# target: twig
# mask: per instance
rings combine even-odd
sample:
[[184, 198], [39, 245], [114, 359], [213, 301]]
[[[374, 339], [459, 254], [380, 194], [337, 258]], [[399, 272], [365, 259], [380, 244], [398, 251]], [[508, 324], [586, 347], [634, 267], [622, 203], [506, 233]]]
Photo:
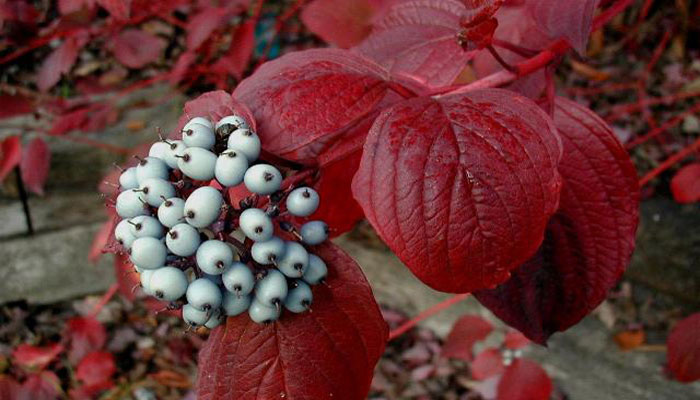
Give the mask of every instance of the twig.
[[111, 299], [119, 289], [119, 284], [114, 282], [110, 287], [106, 293], [102, 297], [98, 303], [94, 307], [89, 316], [93, 318], [99, 314], [104, 307]]
[[27, 230], [27, 234], [31, 236], [34, 234], [34, 230], [28, 200], [28, 195], [25, 188], [24, 183], [21, 176], [21, 172], [19, 167], [15, 167], [16, 182], [18, 188], [19, 194], [23, 209]]
[[630, 149], [638, 145], [643, 143], [652, 138], [656, 137], [672, 128], [682, 122], [686, 117], [695, 113], [700, 112], [700, 103], [694, 105], [694, 106], [670, 119], [660, 126], [650, 131], [650, 132], [631, 141], [624, 146], [628, 149]]
[[408, 331], [422, 321], [436, 314], [465, 299], [470, 296], [469, 292], [464, 294], [458, 294], [435, 305], [425, 310], [416, 316], [412, 318], [390, 332], [388, 341], [390, 341]]
[[640, 187], [643, 186], [671, 167], [676, 163], [680, 161], [686, 157], [700, 148], [700, 137], [697, 140], [682, 150], [670, 157], [651, 171], [641, 178], [639, 182]]
[[677, 93], [660, 97], [650, 98], [635, 103], [618, 105], [611, 108], [611, 113], [604, 118], [609, 124], [616, 121], [632, 112], [637, 111], [646, 106], [651, 106], [663, 104], [668, 105], [674, 102], [679, 101], [698, 96], [700, 96], [700, 91], [693, 92]]

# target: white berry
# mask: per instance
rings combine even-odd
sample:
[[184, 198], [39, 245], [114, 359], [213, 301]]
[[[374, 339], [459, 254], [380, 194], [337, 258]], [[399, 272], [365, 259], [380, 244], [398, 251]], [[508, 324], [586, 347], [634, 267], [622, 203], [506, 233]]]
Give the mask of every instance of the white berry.
[[197, 229], [186, 223], [180, 223], [171, 228], [166, 235], [166, 244], [168, 249], [174, 254], [183, 257], [188, 257], [195, 254], [200, 244], [200, 235]]
[[212, 275], [222, 274], [226, 268], [233, 263], [233, 252], [230, 246], [224, 242], [217, 240], [209, 240], [202, 243], [197, 250], [196, 255], [196, 261], [199, 268], [206, 273]]
[[141, 183], [139, 190], [143, 194], [142, 198], [150, 205], [154, 207], [159, 207], [162, 203], [164, 198], [175, 197], [175, 189], [169, 181], [158, 178], [150, 178]]
[[199, 228], [204, 228], [212, 224], [219, 216], [223, 202], [223, 198], [220, 192], [213, 187], [205, 186], [197, 189], [190, 194], [185, 203], [184, 214], [187, 221], [190, 225]]
[[121, 185], [122, 190], [133, 189], [139, 188], [138, 181], [136, 175], [136, 167], [130, 167], [123, 171], [120, 176], [119, 181], [120, 187]]
[[312, 292], [309, 286], [303, 281], [295, 281], [293, 284], [294, 287], [290, 290], [284, 302], [285, 308], [294, 313], [300, 313], [308, 310], [313, 300]]
[[280, 316], [281, 312], [281, 308], [279, 305], [275, 306], [270, 306], [266, 305], [261, 302], [257, 298], [252, 301], [248, 310], [251, 320], [257, 323], [270, 323], [276, 321]]
[[255, 285], [255, 279], [249, 267], [243, 263], [235, 262], [225, 270], [221, 276], [224, 287], [230, 292], [237, 296], [245, 296], [252, 292]]
[[224, 318], [222, 314], [220, 309], [216, 309], [212, 314], [208, 321], [204, 324], [205, 327], [209, 329], [213, 329], [220, 325], [223, 321]]
[[174, 301], [182, 297], [186, 292], [188, 285], [187, 277], [182, 270], [174, 267], [167, 266], [153, 271], [150, 282], [150, 288], [156, 298], [167, 301]]
[[326, 223], [322, 221], [311, 221], [302, 225], [300, 229], [300, 233], [303, 242], [309, 245], [316, 245], [320, 244], [325, 241], [328, 237], [329, 229]]
[[184, 125], [183, 130], [184, 131], [188, 129], [194, 124], [200, 124], [208, 127], [213, 129], [213, 127], [214, 127], [212, 123], [209, 119], [202, 117], [195, 117], [191, 119]]
[[270, 217], [266, 215], [264, 211], [256, 208], [250, 208], [243, 211], [240, 216], [239, 221], [240, 228], [247, 237], [254, 241], [266, 241], [270, 239], [275, 231]]
[[270, 307], [281, 304], [287, 296], [288, 290], [287, 282], [285, 276], [277, 270], [272, 269], [267, 271], [266, 276], [257, 282], [255, 288], [255, 295], [258, 301], [267, 306]]
[[185, 201], [176, 197], [171, 197], [166, 200], [159, 206], [157, 214], [159, 222], [166, 227], [170, 228], [184, 221], [184, 211]]
[[314, 254], [309, 254], [309, 262], [306, 270], [303, 276], [304, 281], [312, 285], [315, 285], [321, 282], [326, 278], [328, 271], [327, 267], [324, 261], [320, 258]]
[[283, 257], [277, 261], [277, 268], [286, 276], [292, 278], [301, 278], [303, 275], [308, 265], [309, 259], [308, 253], [302, 245], [296, 242], [288, 241], [286, 244], [286, 250]]
[[129, 249], [136, 238], [131, 232], [131, 226], [128, 220], [122, 220], [116, 225], [114, 233], [115, 238], [125, 249]]
[[315, 212], [318, 208], [320, 200], [317, 192], [311, 188], [305, 187], [301, 187], [293, 190], [288, 196], [286, 202], [287, 209], [293, 216], [306, 217]]
[[277, 237], [273, 237], [267, 241], [257, 242], [254, 243], [251, 249], [251, 257], [257, 262], [263, 265], [267, 265], [275, 263], [284, 256], [285, 250], [286, 249], [284, 241]]
[[140, 192], [137, 192], [133, 189], [129, 189], [122, 192], [117, 196], [115, 208], [118, 215], [123, 218], [132, 218], [141, 215], [148, 215], [149, 211], [145, 204]]
[[169, 151], [169, 147], [168, 144], [162, 141], [157, 141], [150, 147], [149, 152], [149, 157], [159, 158], [160, 159], [164, 161], [165, 161], [165, 154]]
[[236, 130], [240, 128], [245, 129], [249, 129], [249, 125], [247, 121], [242, 117], [237, 115], [229, 115], [231, 116], [226, 116], [221, 119], [216, 123], [215, 130], [220, 136], [225, 136]]
[[227, 187], [235, 186], [241, 183], [248, 168], [248, 159], [242, 154], [235, 150], [226, 150], [218, 156], [215, 166], [215, 177], [220, 184]]
[[153, 273], [157, 270], [153, 269], [153, 270], [146, 269], [139, 272], [139, 276], [140, 284], [144, 292], [148, 295], [153, 296], [154, 292], [151, 289], [151, 280]]
[[161, 159], [153, 157], [146, 157], [139, 162], [136, 168], [136, 174], [139, 185], [152, 178], [159, 178], [167, 181], [169, 177], [169, 169], [167, 164]]
[[164, 233], [163, 227], [159, 221], [155, 218], [150, 216], [138, 216], [129, 220], [128, 223], [130, 227], [130, 233], [136, 238], [145, 237], [162, 238]]
[[198, 278], [190, 283], [186, 293], [188, 303], [194, 307], [201, 310], [213, 310], [217, 308], [221, 305], [222, 297], [221, 291], [217, 285], [211, 281], [205, 278]]
[[225, 292], [223, 298], [222, 302], [222, 306], [224, 313], [228, 316], [235, 316], [240, 314], [246, 311], [249, 307], [251, 303], [252, 298], [248, 295], [244, 296], [237, 296], [233, 293], [229, 292]]
[[210, 151], [202, 148], [194, 147], [189, 147], [184, 150], [178, 162], [178, 168], [188, 177], [195, 180], [205, 181], [213, 179], [215, 175], [215, 167], [217, 156]]
[[251, 163], [258, 159], [261, 151], [261, 141], [257, 134], [249, 129], [237, 129], [230, 134], [227, 143], [227, 148], [238, 151], [244, 154], [247, 159]]
[[164, 155], [164, 160], [169, 167], [174, 169], [178, 168], [178, 162], [180, 158], [183, 154], [187, 147], [182, 140], [170, 140], [166, 143], [169, 145], [168, 151]]
[[146, 269], [154, 269], [162, 267], [165, 262], [167, 254], [167, 249], [161, 240], [151, 237], [143, 237], [135, 239], [130, 250], [130, 257], [132, 262], [139, 267]]
[[194, 327], [202, 326], [209, 320], [210, 316], [210, 312], [203, 310], [198, 309], [189, 304], [185, 304], [182, 309], [182, 315], [183, 319], [189, 326]]
[[183, 129], [182, 134], [182, 139], [186, 146], [201, 148], [209, 150], [214, 146], [216, 139], [216, 135], [211, 127], [197, 123], [192, 123], [187, 125], [189, 126]]
[[273, 166], [266, 164], [258, 164], [249, 168], [244, 175], [244, 184], [251, 192], [262, 195], [268, 195], [273, 193], [280, 189], [282, 181], [282, 176], [278, 169]]

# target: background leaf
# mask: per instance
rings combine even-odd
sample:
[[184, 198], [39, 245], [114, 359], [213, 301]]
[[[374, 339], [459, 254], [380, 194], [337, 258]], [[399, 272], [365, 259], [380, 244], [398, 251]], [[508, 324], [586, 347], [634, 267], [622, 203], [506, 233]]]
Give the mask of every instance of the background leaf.
[[542, 367], [538, 364], [532, 361], [525, 359], [515, 359], [506, 369], [498, 385], [498, 391], [497, 400], [549, 400], [553, 387], [551, 380]]
[[339, 0], [314, 0], [307, 5], [301, 14], [302, 21], [309, 30], [325, 41], [341, 48], [349, 48], [361, 42], [372, 31], [372, 24], [376, 17], [397, 0], [357, 0], [353, 1]]
[[356, 263], [335, 245], [329, 243], [315, 247], [311, 250], [325, 261], [329, 269], [328, 286], [320, 285], [313, 288], [314, 299], [312, 312], [288, 316], [272, 324], [257, 324], [252, 322], [247, 314], [228, 318], [226, 325], [215, 329], [199, 354], [198, 398], [202, 400], [219, 399], [223, 400], [234, 399], [240, 400], [273, 398], [310, 399], [360, 399], [367, 395], [375, 366], [385, 347], [388, 331], [373, 297], [369, 286]]
[[22, 157], [22, 151], [20, 138], [17, 136], [11, 136], [4, 139], [0, 144], [0, 181], [1, 183], [12, 170], [14, 168], [19, 165]]
[[536, 24], [545, 34], [554, 39], [561, 38], [565, 39], [581, 55], [585, 54], [586, 46], [591, 30], [592, 22], [594, 13], [598, 5], [599, 0], [529, 0], [525, 3], [528, 10], [532, 15]]
[[561, 152], [560, 142], [550, 118], [534, 103], [509, 91], [490, 89], [437, 98], [418, 98], [405, 101], [385, 111], [374, 123], [365, 145], [360, 167], [353, 181], [353, 193], [378, 234], [418, 278], [436, 290], [462, 293], [492, 287], [507, 280], [512, 271], [534, 254], [542, 240], [547, 221], [557, 207], [560, 183], [557, 167]]
[[154, 62], [160, 58], [167, 44], [165, 40], [139, 29], [125, 29], [118, 34], [113, 40], [111, 44], [112, 51], [116, 59], [125, 66], [136, 69], [141, 68], [150, 63]]
[[671, 181], [670, 187], [675, 201], [679, 203], [692, 203], [700, 200], [700, 163], [693, 163], [685, 166], [676, 173]]
[[460, 359], [466, 361], [471, 361], [474, 359], [473, 354], [473, 347], [476, 342], [483, 340], [493, 331], [493, 327], [491, 323], [479, 316], [473, 315], [465, 315], [455, 322], [443, 346], [441, 354], [444, 357]]
[[37, 137], [31, 141], [24, 151], [20, 165], [20, 169], [23, 182], [31, 192], [40, 195], [44, 195], [44, 185], [48, 176], [51, 156], [50, 149], [42, 138]]
[[61, 45], [52, 52], [43, 62], [39, 68], [37, 78], [37, 85], [40, 91], [45, 92], [54, 86], [60, 79], [62, 74], [68, 73], [76, 62], [79, 52], [87, 41], [87, 37], [82, 34], [77, 34], [65, 39]]
[[700, 313], [696, 313], [679, 322], [675, 325], [670, 334], [667, 343], [668, 348], [667, 357], [667, 366], [673, 378], [681, 382], [689, 382], [700, 380], [700, 334]]
[[557, 98], [554, 119], [564, 145], [564, 154], [559, 169], [564, 181], [559, 209], [548, 225], [545, 241], [537, 254], [514, 272], [511, 279], [497, 288], [475, 293], [478, 300], [500, 318], [537, 343], [543, 344], [552, 333], [565, 330], [577, 323], [604, 300], [608, 292], [617, 282], [629, 262], [633, 250], [638, 218], [639, 192], [636, 172], [627, 153], [618, 141], [609, 126], [590, 110], [569, 100]]

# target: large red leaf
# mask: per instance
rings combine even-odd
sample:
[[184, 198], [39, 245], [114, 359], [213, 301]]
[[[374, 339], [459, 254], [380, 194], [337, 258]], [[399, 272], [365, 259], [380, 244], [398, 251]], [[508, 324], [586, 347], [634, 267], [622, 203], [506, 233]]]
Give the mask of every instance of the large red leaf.
[[301, 19], [309, 30], [325, 41], [343, 48], [349, 48], [361, 42], [372, 31], [372, 24], [376, 17], [382, 13], [385, 9], [398, 0], [357, 0], [353, 1], [341, 0], [314, 0], [307, 5], [301, 14]]
[[671, 181], [670, 187], [675, 201], [679, 203], [692, 203], [700, 200], [700, 163], [693, 163], [683, 167], [676, 173]]
[[125, 29], [113, 38], [111, 42], [111, 49], [116, 59], [122, 64], [130, 68], [140, 68], [159, 59], [163, 51], [167, 44], [165, 40], [139, 29]]
[[571, 101], [559, 98], [556, 103], [554, 118], [564, 146], [564, 154], [559, 169], [564, 181], [559, 209], [548, 225], [545, 241], [537, 254], [516, 270], [509, 281], [495, 289], [475, 293], [478, 300], [508, 324], [518, 329], [535, 342], [543, 344], [552, 333], [565, 330], [578, 322], [604, 300], [608, 292], [616, 283], [628, 264], [633, 250], [638, 218], [639, 193], [636, 172], [627, 153], [618, 141], [609, 126], [591, 111]]
[[43, 371], [39, 373], [30, 375], [23, 383], [20, 389], [17, 400], [54, 400], [59, 398], [62, 394], [59, 377], [53, 371]]
[[560, 184], [557, 166], [561, 153], [561, 145], [550, 118], [533, 102], [510, 91], [491, 89], [437, 98], [419, 98], [403, 102], [387, 110], [374, 122], [365, 146], [360, 167], [353, 181], [353, 193], [378, 234], [419, 279], [435, 289], [448, 292], [466, 292], [493, 287], [509, 278], [510, 272], [534, 254], [542, 241], [547, 221], [557, 208]]
[[22, 157], [22, 151], [20, 138], [17, 136], [11, 136], [4, 139], [0, 144], [0, 181], [1, 183], [12, 170], [14, 168], [19, 165]]
[[441, 352], [442, 357], [456, 358], [468, 361], [473, 361], [473, 347], [475, 343], [484, 339], [493, 331], [493, 327], [491, 323], [479, 316], [473, 315], [464, 315], [454, 324], [451, 331], [446, 340]]
[[68, 321], [65, 330], [64, 336], [69, 344], [69, 359], [74, 365], [81, 360], [88, 354], [102, 348], [106, 342], [107, 336], [106, 330], [102, 324], [93, 317], [74, 317]]
[[103, 351], [97, 351], [88, 354], [81, 360], [76, 369], [76, 378], [85, 384], [89, 386], [101, 384], [110, 381], [112, 376], [116, 371], [116, 367], [114, 357], [111, 353]]
[[42, 91], [47, 91], [57, 83], [60, 79], [62, 74], [68, 73], [76, 61], [79, 52], [87, 41], [87, 34], [79, 33], [68, 38], [45, 59], [39, 68], [37, 78], [37, 86]]
[[[267, 151], [292, 160], [300, 160], [314, 158], [330, 146], [341, 136], [380, 106], [389, 89], [386, 72], [374, 63], [348, 51], [337, 49], [315, 49], [289, 54], [263, 65], [250, 77], [242, 81], [234, 92], [234, 97], [252, 108], [259, 125], [258, 133]], [[346, 136], [343, 141], [352, 140]]]
[[700, 313], [695, 313], [676, 324], [670, 334], [667, 344], [668, 349], [667, 356], [667, 366], [669, 371], [674, 378], [681, 382], [689, 382], [700, 380]]
[[30, 113], [34, 110], [31, 100], [21, 95], [0, 95], [0, 119], [8, 118], [24, 114]]
[[532, 361], [525, 359], [515, 359], [506, 369], [498, 385], [498, 389], [497, 400], [549, 400], [553, 387], [551, 380], [544, 369], [538, 364]]
[[466, 65], [474, 52], [464, 52], [458, 41], [458, 33], [460, 29], [460, 19], [470, 13], [462, 0], [438, 0], [432, 1], [416, 0], [400, 1], [386, 11], [380, 20], [375, 23], [372, 33], [360, 44], [355, 49], [359, 52], [373, 59], [395, 74], [407, 74], [426, 84], [434, 86], [442, 86], [451, 84]]
[[51, 155], [50, 151], [44, 140], [38, 137], [31, 141], [24, 151], [20, 165], [22, 180], [29, 190], [39, 195], [44, 195], [44, 185], [48, 175], [50, 163]]
[[552, 38], [562, 38], [568, 41], [579, 54], [585, 54], [586, 45], [591, 31], [593, 16], [594, 12], [597, 7], [599, 0], [529, 0], [525, 3], [528, 10], [532, 15], [537, 26], [545, 34]]
[[199, 360], [198, 399], [237, 400], [282, 398], [293, 399], [364, 399], [368, 393], [375, 364], [383, 352], [388, 334], [388, 329], [373, 298], [371, 290], [359, 267], [352, 259], [336, 246], [330, 243], [313, 248], [313, 252], [323, 259], [329, 267], [328, 286], [320, 285], [313, 288], [314, 299], [312, 312], [294, 315], [288, 312], [277, 322], [267, 325], [253, 323], [246, 314], [229, 318], [225, 326], [215, 329], [200, 353]]
[[42, 370], [56, 358], [63, 350], [63, 346], [57, 343], [56, 343], [41, 347], [25, 344], [20, 345], [15, 348], [12, 353], [12, 359], [14, 364], [26, 370]]

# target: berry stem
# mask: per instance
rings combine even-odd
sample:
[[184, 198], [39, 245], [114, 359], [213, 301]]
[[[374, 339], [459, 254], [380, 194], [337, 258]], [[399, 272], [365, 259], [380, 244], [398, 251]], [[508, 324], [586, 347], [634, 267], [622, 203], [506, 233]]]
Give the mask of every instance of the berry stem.
[[469, 292], [464, 294], [457, 294], [439, 303], [438, 303], [423, 311], [416, 316], [405, 322], [395, 329], [390, 332], [388, 340], [391, 341], [411, 329], [419, 323], [428, 318], [448, 308], [453, 305], [462, 301], [471, 295]]

